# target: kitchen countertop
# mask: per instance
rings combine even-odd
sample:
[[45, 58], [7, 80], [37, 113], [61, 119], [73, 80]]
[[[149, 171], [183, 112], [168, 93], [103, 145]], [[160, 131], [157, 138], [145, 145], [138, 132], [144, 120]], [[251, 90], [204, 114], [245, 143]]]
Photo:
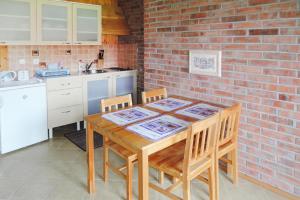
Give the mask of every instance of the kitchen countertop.
[[110, 69], [103, 69], [107, 71], [108, 72], [100, 73], [90, 73], [90, 74], [79, 72], [71, 72], [70, 75], [60, 76], [41, 77], [34, 77], [26, 81], [16, 81], [0, 82], [0, 90], [5, 90], [9, 88], [14, 87], [15, 89], [24, 87], [33, 86], [31, 85], [37, 86], [38, 84], [43, 85], [43, 84], [45, 85], [46, 80], [51, 78], [56, 78], [78, 76], [88, 76], [104, 74], [111, 73], [119, 73], [131, 71], [136, 71], [135, 69], [123, 71], [114, 70]]
[[57, 76], [41, 77], [39, 76], [36, 78], [44, 80], [55, 78], [67, 77], [78, 76], [90, 76], [95, 75], [93, 76], [97, 75], [111, 73], [119, 73], [131, 71], [136, 71], [136, 69], [127, 70], [123, 71], [114, 70], [110, 69], [104, 69], [106, 68], [102, 69], [108, 72], [100, 73], [89, 73], [77, 72], [71, 71], [69, 75]]

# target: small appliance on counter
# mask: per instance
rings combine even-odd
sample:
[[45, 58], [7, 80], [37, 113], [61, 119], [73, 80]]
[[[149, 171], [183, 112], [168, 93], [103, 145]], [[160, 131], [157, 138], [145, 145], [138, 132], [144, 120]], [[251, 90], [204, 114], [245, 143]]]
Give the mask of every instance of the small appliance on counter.
[[4, 72], [0, 72], [0, 81], [2, 82], [13, 81], [15, 80], [17, 76], [16, 72], [12, 71], [2, 71]]

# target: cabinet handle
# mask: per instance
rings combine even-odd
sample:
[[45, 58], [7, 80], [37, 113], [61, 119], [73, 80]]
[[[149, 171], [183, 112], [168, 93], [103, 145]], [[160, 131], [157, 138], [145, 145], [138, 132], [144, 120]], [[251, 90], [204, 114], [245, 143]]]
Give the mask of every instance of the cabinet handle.
[[80, 42], [76, 42], [78, 43], [74, 43], [77, 44], [83, 44]]
[[65, 111], [60, 113], [65, 114], [72, 112], [70, 111]]
[[67, 85], [71, 85], [71, 83], [67, 83]]
[[2, 41], [0, 43], [2, 44], [6, 44], [6, 42]]
[[59, 85], [64, 86], [66, 85], [62, 83], [62, 84]]
[[71, 94], [69, 91], [68, 93], [60, 94], [66, 96]]
[[71, 44], [69, 42], [65, 42], [64, 44]]

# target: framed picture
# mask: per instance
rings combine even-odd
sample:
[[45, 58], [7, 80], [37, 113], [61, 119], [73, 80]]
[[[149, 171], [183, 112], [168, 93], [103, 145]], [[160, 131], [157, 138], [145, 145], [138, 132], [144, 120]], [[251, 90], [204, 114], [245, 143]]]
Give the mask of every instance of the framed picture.
[[190, 50], [189, 57], [189, 73], [196, 74], [204, 75], [217, 76], [221, 77], [221, 51], [203, 50]]

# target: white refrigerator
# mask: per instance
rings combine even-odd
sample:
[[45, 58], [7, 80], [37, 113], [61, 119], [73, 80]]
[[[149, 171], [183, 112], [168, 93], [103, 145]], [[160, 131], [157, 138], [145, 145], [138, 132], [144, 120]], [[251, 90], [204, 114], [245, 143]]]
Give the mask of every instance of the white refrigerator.
[[36, 83], [34, 84], [20, 85], [5, 87], [0, 87], [0, 153], [3, 154], [9, 152], [34, 144], [48, 139], [47, 124], [47, 111], [46, 88], [45, 83]]

